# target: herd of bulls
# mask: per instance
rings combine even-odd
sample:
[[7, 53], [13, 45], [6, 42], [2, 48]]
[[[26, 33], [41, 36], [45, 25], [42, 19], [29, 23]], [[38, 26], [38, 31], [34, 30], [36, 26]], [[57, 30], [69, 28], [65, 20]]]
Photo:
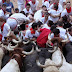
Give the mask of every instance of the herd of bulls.
[[72, 42], [65, 42], [65, 40], [63, 41], [64, 40], [58, 37], [55, 38], [51, 39], [51, 40], [53, 44], [53, 46], [47, 46], [47, 48], [38, 48], [38, 47], [35, 42], [31, 41], [24, 41], [20, 39], [18, 40], [20, 41], [17, 41], [14, 39], [13, 38], [11, 42], [7, 41], [7, 43], [5, 42], [1, 42], [0, 45], [0, 72], [72, 72]]

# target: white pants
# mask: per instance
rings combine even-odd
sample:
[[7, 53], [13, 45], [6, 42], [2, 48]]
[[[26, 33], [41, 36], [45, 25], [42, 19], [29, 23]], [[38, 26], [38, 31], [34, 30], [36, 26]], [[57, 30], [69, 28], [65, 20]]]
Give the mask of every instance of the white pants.
[[18, 6], [19, 12], [23, 10], [25, 7], [25, 5], [23, 4], [18, 4]]

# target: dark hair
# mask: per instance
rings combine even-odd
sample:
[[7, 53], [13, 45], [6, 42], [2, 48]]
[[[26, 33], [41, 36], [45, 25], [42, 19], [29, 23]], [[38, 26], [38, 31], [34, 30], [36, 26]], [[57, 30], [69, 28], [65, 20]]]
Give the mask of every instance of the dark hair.
[[30, 7], [31, 5], [28, 3], [25, 5]]
[[63, 26], [63, 22], [62, 21], [58, 21], [57, 23], [59, 26]]
[[54, 7], [57, 11], [58, 9], [58, 4], [54, 4]]
[[47, 6], [43, 5], [42, 4], [42, 8]]
[[48, 23], [48, 24], [51, 28], [52, 25], [54, 25], [53, 21], [49, 20]]
[[6, 7], [6, 4], [4, 4], [3, 3], [2, 8], [3, 6]]
[[18, 7], [17, 9], [16, 7], [15, 10], [16, 12], [18, 10], [19, 11]]
[[39, 22], [38, 20], [37, 25], [39, 25], [39, 27], [43, 24], [40, 20]]
[[25, 12], [23, 11], [19, 12], [25, 15]]
[[57, 27], [54, 25], [52, 25], [50, 29], [53, 33], [53, 30]]
[[56, 35], [60, 33], [60, 30], [56, 28], [53, 30], [54, 35]]
[[37, 23], [34, 22], [32, 25], [33, 30], [36, 26], [37, 29]]
[[66, 15], [62, 17], [63, 21], [67, 22], [67, 16]]

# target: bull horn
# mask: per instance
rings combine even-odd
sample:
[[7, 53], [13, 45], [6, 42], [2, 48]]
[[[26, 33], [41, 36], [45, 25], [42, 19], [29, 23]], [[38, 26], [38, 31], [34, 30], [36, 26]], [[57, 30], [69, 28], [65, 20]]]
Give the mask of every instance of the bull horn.
[[14, 46], [10, 46], [12, 45], [10, 43], [9, 48], [13, 49], [19, 46], [18, 45], [18, 44]]
[[42, 51], [40, 49], [39, 50], [37, 44], [36, 47], [36, 51], [38, 52]]
[[30, 52], [22, 51], [23, 54], [28, 55], [32, 54], [34, 51], [34, 46], [33, 46], [31, 51]]
[[48, 50], [48, 52], [52, 53], [56, 51], [58, 48], [57, 46], [54, 46], [54, 50]]
[[10, 46], [12, 44], [9, 44], [6, 49], [9, 51], [14, 51], [14, 49], [11, 49]]
[[51, 31], [48, 36], [48, 40], [51, 40]]
[[50, 46], [48, 47], [54, 47], [50, 45], [51, 44], [46, 43], [46, 45]]
[[21, 40], [18, 41], [14, 39], [12, 39], [13, 42], [17, 44], [21, 42]]
[[24, 42], [23, 40], [23, 44], [27, 44], [31, 41]]
[[67, 42], [69, 39], [69, 37], [67, 33], [66, 32], [67, 38], [67, 39], [60, 41], [63, 42]]

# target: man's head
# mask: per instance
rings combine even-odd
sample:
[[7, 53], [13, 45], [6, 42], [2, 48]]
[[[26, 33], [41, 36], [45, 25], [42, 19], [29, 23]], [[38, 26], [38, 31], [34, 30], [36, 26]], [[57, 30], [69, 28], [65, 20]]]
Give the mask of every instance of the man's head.
[[6, 0], [7, 3], [11, 2], [9, 1], [11, 0]]
[[44, 4], [42, 7], [42, 11], [43, 9], [44, 11], [48, 9], [47, 8]]
[[48, 22], [48, 26], [52, 27], [50, 26], [54, 25], [53, 21], [49, 20]]
[[53, 31], [55, 37], [59, 37], [60, 33], [59, 29], [56, 29], [56, 27]]
[[69, 0], [66, 4], [66, 8], [69, 9], [70, 9], [71, 5], [71, 2]]
[[6, 4], [3, 4], [2, 7], [3, 10], [6, 11]]
[[15, 13], [19, 13], [19, 9], [17, 7], [15, 10]]
[[54, 9], [57, 10], [58, 10], [58, 4], [54, 4]]
[[0, 18], [0, 26], [4, 25], [2, 24], [5, 23], [5, 19], [4, 18]]
[[32, 26], [33, 29], [36, 30], [38, 29], [38, 27], [37, 23], [33, 23]]
[[29, 11], [30, 7], [31, 7], [29, 3], [27, 3], [26, 6], [27, 11]]

